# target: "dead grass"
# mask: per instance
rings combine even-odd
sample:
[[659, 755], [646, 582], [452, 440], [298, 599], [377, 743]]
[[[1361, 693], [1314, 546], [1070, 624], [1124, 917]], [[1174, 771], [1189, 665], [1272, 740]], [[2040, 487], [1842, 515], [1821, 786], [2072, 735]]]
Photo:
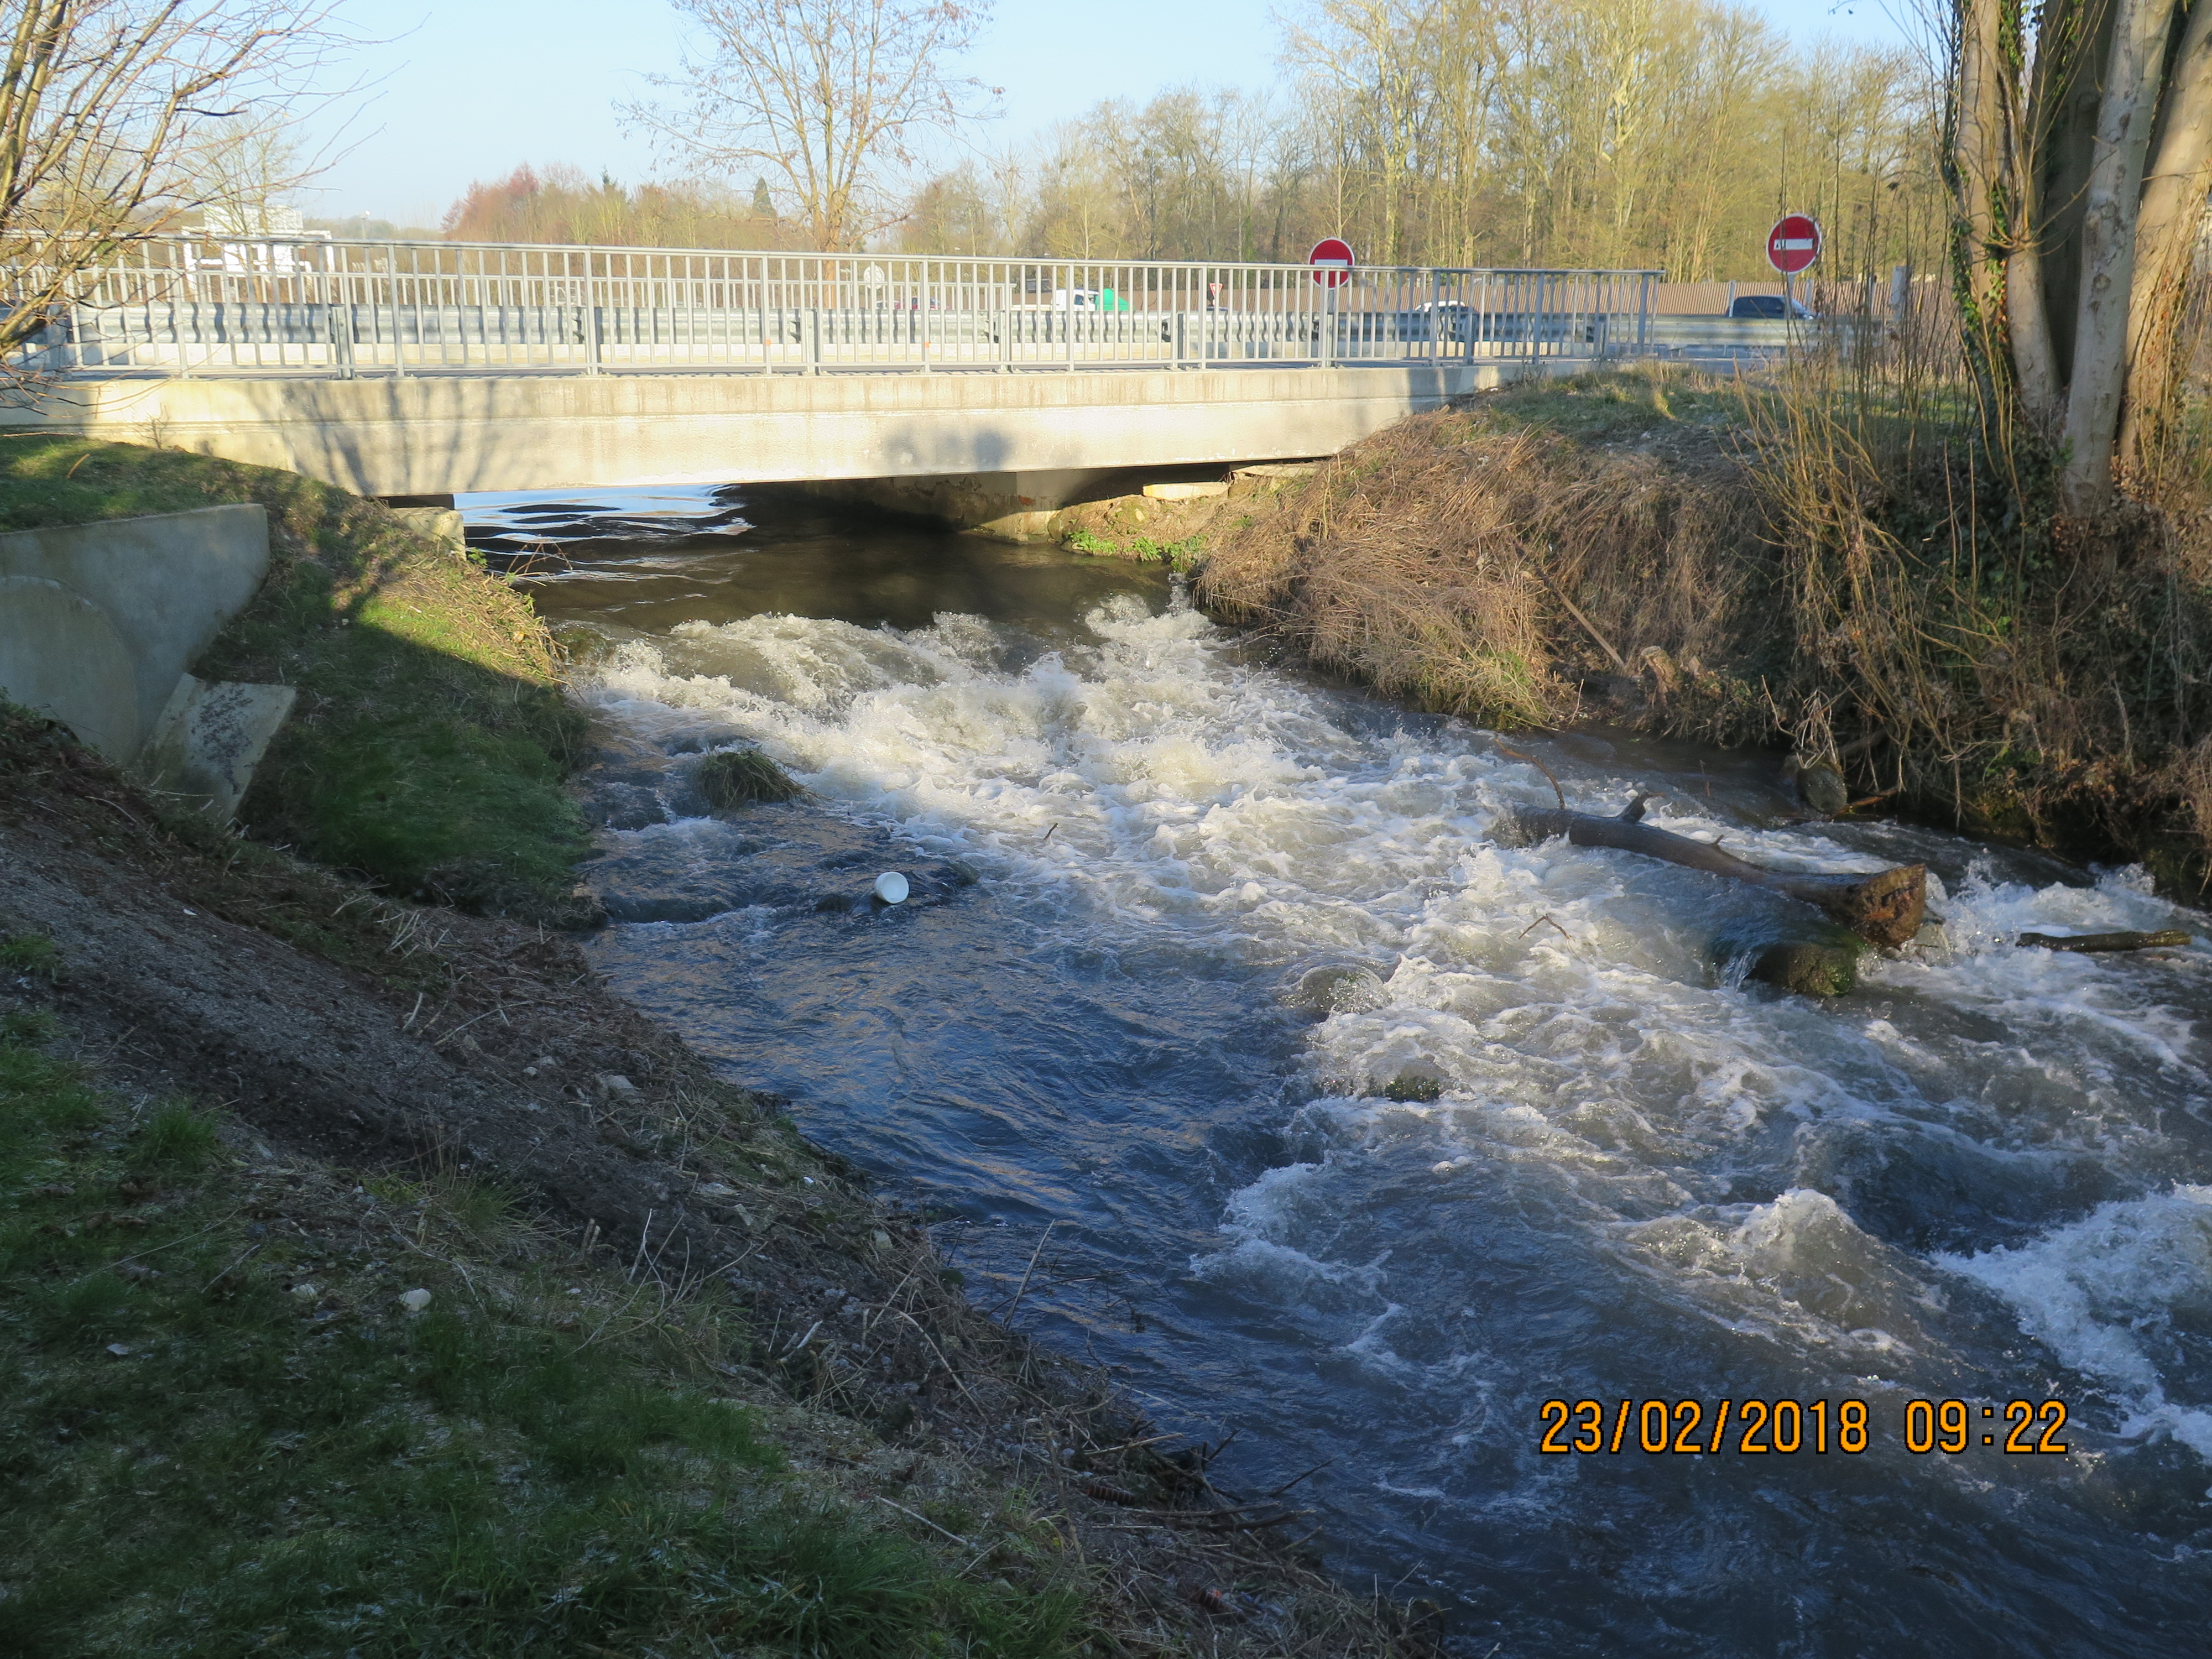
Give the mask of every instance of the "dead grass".
[[1260, 507], [1246, 526], [1225, 537], [1201, 576], [1201, 599], [1227, 617], [1261, 623], [1325, 666], [1358, 676], [1385, 691], [1504, 727], [1556, 726], [1584, 715], [1623, 716], [1678, 735], [1743, 742], [1763, 724], [1754, 671], [1762, 659], [1760, 606], [1779, 574], [1738, 472], [1703, 421], [1711, 387], [1683, 384], [1670, 398], [1668, 376], [1607, 375], [1511, 401], [1486, 398], [1409, 419], [1343, 453], [1304, 484]]
[[2212, 432], [2212, 399], [2184, 400], [2135, 501], [2096, 527], [2057, 525], [2033, 457], [1982, 426], [1937, 318], [1923, 328], [1869, 330], [1750, 384], [1639, 369], [1534, 386], [1410, 418], [1351, 448], [1224, 534], [1199, 583], [1201, 601], [1389, 694], [1504, 728], [1597, 720], [1726, 744], [1780, 743], [1837, 761], [1856, 797], [1880, 797], [1918, 816], [2087, 856], [2147, 860], [2173, 891], [2200, 894], [2212, 860], [2212, 534], [2207, 532], [2207, 447], [2174, 436]]

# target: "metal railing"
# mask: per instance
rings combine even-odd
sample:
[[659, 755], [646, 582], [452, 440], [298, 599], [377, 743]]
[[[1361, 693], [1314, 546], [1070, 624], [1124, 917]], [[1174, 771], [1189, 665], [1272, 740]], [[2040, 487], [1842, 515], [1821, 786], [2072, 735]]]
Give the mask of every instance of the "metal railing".
[[1326, 289], [1304, 265], [830, 255], [544, 246], [148, 236], [74, 286], [76, 295], [19, 356], [21, 368], [67, 375], [407, 375], [453, 373], [816, 373], [843, 370], [999, 371], [1392, 364], [1542, 357], [1601, 358], [1642, 347], [1649, 337], [1656, 270], [1361, 269], [1341, 288]]

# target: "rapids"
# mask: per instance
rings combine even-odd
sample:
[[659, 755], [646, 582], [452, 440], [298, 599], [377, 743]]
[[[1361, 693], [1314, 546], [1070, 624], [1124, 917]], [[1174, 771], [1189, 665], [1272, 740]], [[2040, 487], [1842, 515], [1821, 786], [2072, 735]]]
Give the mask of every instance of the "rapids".
[[[1055, 1224], [1018, 1319], [1047, 1342], [1111, 1366], [1166, 1428], [1235, 1441], [1216, 1478], [1260, 1492], [1297, 1477], [1338, 1571], [1448, 1605], [1455, 1650], [1472, 1656], [2143, 1655], [2205, 1650], [2212, 1586], [2212, 957], [2203, 949], [2104, 958], [2014, 949], [2019, 930], [2201, 927], [2130, 870], [2086, 871], [1910, 825], [1786, 823], [1771, 759], [1577, 735], [1524, 741], [1588, 811], [1660, 790], [1652, 821], [1770, 863], [1825, 871], [1925, 860], [1942, 932], [1867, 968], [1858, 993], [1826, 1004], [1726, 982], [1707, 960], [1713, 935], [1784, 902], [1626, 854], [1488, 842], [1502, 806], [1552, 799], [1546, 778], [1481, 731], [1290, 672], [1209, 622], [1153, 573], [753, 501], [749, 532], [694, 544], [582, 543], [534, 592], [577, 647], [579, 692], [618, 733], [587, 781], [604, 851], [586, 871], [616, 919], [589, 946], [614, 983], [746, 1082], [787, 1095], [803, 1129], [930, 1205], [981, 1305], [1007, 1296], [1048, 1222]], [[1620, 1452], [1546, 1454], [1544, 1402], [1589, 1400], [1610, 1436], [1620, 1401], [1702, 1401], [1701, 1446], [1721, 1400], [1808, 1401], [1801, 1452], [1644, 1452], [1637, 1409]], [[739, 742], [764, 747], [817, 799], [713, 817], [688, 781], [700, 754]], [[2066, 1455], [2004, 1454], [2007, 1401], [2064, 1401]], [[1907, 1401], [1967, 1401], [1965, 1450], [1911, 1450]], [[1868, 1449], [1813, 1451], [1811, 1401], [1866, 1401]], [[917, 876], [909, 904], [843, 907], [890, 868]]]

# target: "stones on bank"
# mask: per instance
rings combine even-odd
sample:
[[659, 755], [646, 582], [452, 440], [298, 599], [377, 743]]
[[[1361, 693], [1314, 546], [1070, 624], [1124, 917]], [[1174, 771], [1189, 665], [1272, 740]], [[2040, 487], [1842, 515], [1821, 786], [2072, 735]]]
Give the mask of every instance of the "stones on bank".
[[1250, 504], [1314, 473], [1318, 462], [1291, 462], [1239, 468], [1221, 480], [1150, 483], [1137, 492], [1073, 504], [1053, 514], [1044, 526], [1044, 538], [1077, 553], [1164, 563], [1179, 571], [1189, 570], [1204, 557], [1213, 538], [1247, 521]]

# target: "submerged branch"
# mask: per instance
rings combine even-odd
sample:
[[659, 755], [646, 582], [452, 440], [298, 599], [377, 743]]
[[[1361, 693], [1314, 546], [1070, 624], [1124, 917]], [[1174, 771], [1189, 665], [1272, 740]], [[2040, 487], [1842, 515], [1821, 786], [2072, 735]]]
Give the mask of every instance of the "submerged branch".
[[1564, 835], [1574, 845], [1621, 849], [1758, 886], [1810, 904], [1838, 923], [1875, 945], [1893, 948], [1911, 941], [1919, 931], [1925, 912], [1925, 866], [1915, 864], [1869, 873], [1825, 874], [1778, 872], [1751, 864], [1711, 844], [1641, 823], [1647, 795], [1638, 795], [1619, 817], [1605, 817], [1564, 810], [1519, 807], [1510, 809], [1499, 826], [1531, 842]]
[[2153, 948], [2186, 946], [2192, 942], [2192, 935], [2179, 930], [2164, 930], [2153, 932], [2122, 931], [2074, 935], [2057, 935], [2032, 932], [2021, 933], [2015, 942], [2019, 946], [2085, 953], [2133, 951]]

